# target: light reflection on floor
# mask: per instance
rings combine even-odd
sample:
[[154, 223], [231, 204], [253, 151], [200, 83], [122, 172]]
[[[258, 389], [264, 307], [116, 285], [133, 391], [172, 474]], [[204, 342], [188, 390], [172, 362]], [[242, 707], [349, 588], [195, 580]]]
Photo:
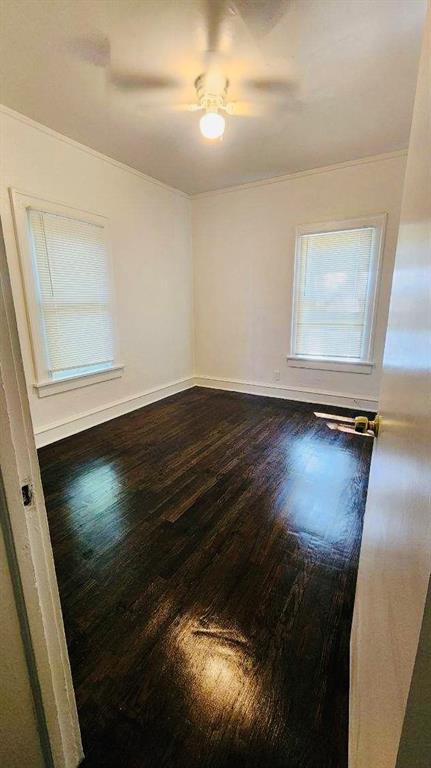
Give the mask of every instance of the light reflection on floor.
[[69, 522], [71, 533], [79, 538], [88, 546], [89, 540], [88, 522], [90, 519], [100, 538], [100, 533], [105, 527], [107, 540], [117, 539], [123, 534], [125, 522], [121, 507], [114, 504], [122, 490], [121, 479], [115, 462], [101, 458], [86, 471], [78, 474], [70, 480], [68, 494]]
[[308, 436], [291, 441], [285, 441], [286, 465], [289, 466], [292, 478], [284, 501], [286, 525], [290, 531], [295, 531], [299, 540], [307, 549], [312, 539], [314, 552], [320, 543], [325, 554], [329, 545], [342, 545], [346, 537], [350, 542], [350, 519], [349, 510], [341, 494], [345, 493], [347, 500], [351, 494], [351, 489], [345, 478], [354, 478], [356, 463], [356, 456], [344, 447], [329, 443], [317, 435], [312, 437]]
[[220, 722], [220, 718], [228, 718], [230, 722], [235, 721], [241, 730], [256, 729], [257, 714], [254, 708], [259, 704], [259, 718], [265, 709], [265, 693], [251, 645], [244, 636], [232, 629], [225, 629], [217, 623], [203, 625], [189, 617], [182, 622], [181, 627], [173, 640], [176, 646], [178, 666], [181, 671], [185, 690], [190, 718], [200, 725], [211, 726], [211, 722]]

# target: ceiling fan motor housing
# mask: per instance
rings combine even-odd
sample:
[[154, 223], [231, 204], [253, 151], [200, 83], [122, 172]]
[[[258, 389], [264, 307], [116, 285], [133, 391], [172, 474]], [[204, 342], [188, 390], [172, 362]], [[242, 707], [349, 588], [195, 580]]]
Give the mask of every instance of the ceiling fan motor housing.
[[196, 79], [195, 84], [198, 102], [202, 109], [216, 112], [221, 109], [226, 111], [228, 107], [227, 102], [227, 93], [229, 85], [229, 82], [226, 78], [220, 79], [220, 88], [214, 87], [217, 84], [213, 82], [208, 83], [207, 75], [203, 74]]

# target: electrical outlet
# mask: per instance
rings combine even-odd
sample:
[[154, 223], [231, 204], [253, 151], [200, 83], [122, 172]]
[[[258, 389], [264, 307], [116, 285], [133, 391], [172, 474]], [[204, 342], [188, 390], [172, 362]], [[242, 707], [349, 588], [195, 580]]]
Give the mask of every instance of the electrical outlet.
[[276, 382], [280, 381], [280, 370], [274, 370], [273, 373], [273, 378]]

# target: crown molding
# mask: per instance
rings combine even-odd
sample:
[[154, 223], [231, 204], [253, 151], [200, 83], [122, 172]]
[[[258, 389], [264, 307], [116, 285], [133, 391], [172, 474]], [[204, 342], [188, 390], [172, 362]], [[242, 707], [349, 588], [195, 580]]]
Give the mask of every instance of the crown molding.
[[329, 165], [291, 173], [245, 183], [194, 194], [190, 197], [194, 200], [222, 194], [226, 194], [290, 181], [308, 176], [326, 173], [360, 165], [385, 161], [407, 156], [408, 148], [346, 161]]
[[197, 193], [190, 194], [180, 189], [168, 185], [124, 163], [102, 153], [48, 127], [31, 118], [0, 103], [0, 112], [49, 136], [122, 170], [132, 174], [160, 188], [187, 199], [200, 199], [216, 195], [225, 194], [281, 183], [317, 174], [330, 172], [359, 165], [379, 162], [407, 156], [407, 148], [377, 155], [373, 155], [324, 166], [295, 172], [249, 182]]
[[73, 139], [50, 128], [29, 117], [10, 108], [0, 103], [0, 114], [3, 114], [35, 129], [57, 140], [67, 144], [75, 148], [126, 172], [130, 173], [160, 188], [190, 200], [190, 195], [182, 190], [168, 185], [151, 176], [147, 175], [135, 168], [119, 161]]

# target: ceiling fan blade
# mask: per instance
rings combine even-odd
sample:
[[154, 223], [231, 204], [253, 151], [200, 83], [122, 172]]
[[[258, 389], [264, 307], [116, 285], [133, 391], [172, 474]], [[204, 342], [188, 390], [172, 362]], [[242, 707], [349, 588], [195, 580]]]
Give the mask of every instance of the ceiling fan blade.
[[286, 13], [291, 0], [251, 0], [233, 0], [231, 5], [241, 17], [244, 22], [255, 37], [261, 38], [268, 34], [277, 24], [283, 17]]
[[153, 91], [176, 87], [179, 83], [175, 78], [167, 75], [150, 73], [112, 71], [111, 48], [109, 40], [106, 36], [95, 34], [76, 38], [68, 43], [69, 49], [83, 61], [106, 70], [106, 76], [109, 83], [120, 90], [127, 91], [139, 91], [144, 90]]
[[109, 66], [111, 57], [111, 48], [109, 39], [104, 35], [95, 33], [90, 35], [78, 37], [67, 41], [67, 47], [70, 52], [86, 63], [99, 67], [105, 67]]
[[226, 17], [227, 11], [227, 0], [206, 0], [206, 12], [207, 34], [207, 53], [219, 53], [221, 44], [222, 27]]
[[269, 78], [257, 78], [246, 81], [245, 85], [264, 95], [274, 95], [278, 96], [291, 95], [296, 89], [296, 84], [292, 81], [283, 79]]
[[132, 72], [126, 73], [112, 72], [109, 77], [110, 83], [119, 89], [125, 91], [143, 91], [141, 90], [152, 91], [161, 90], [178, 86], [178, 82], [175, 78], [165, 75], [137, 73]]
[[153, 112], [152, 113], [161, 111], [183, 113], [192, 113], [203, 109], [195, 103], [173, 103], [169, 101], [156, 101], [152, 100], [148, 101], [146, 100], [138, 104], [138, 108], [141, 113]]
[[231, 115], [235, 117], [258, 117], [262, 116], [263, 112], [263, 108], [255, 103], [248, 101], [241, 100], [235, 101], [228, 102], [226, 112]]
[[194, 112], [202, 110], [202, 107], [196, 103], [187, 103], [183, 104], [166, 105], [171, 109], [177, 112]]

